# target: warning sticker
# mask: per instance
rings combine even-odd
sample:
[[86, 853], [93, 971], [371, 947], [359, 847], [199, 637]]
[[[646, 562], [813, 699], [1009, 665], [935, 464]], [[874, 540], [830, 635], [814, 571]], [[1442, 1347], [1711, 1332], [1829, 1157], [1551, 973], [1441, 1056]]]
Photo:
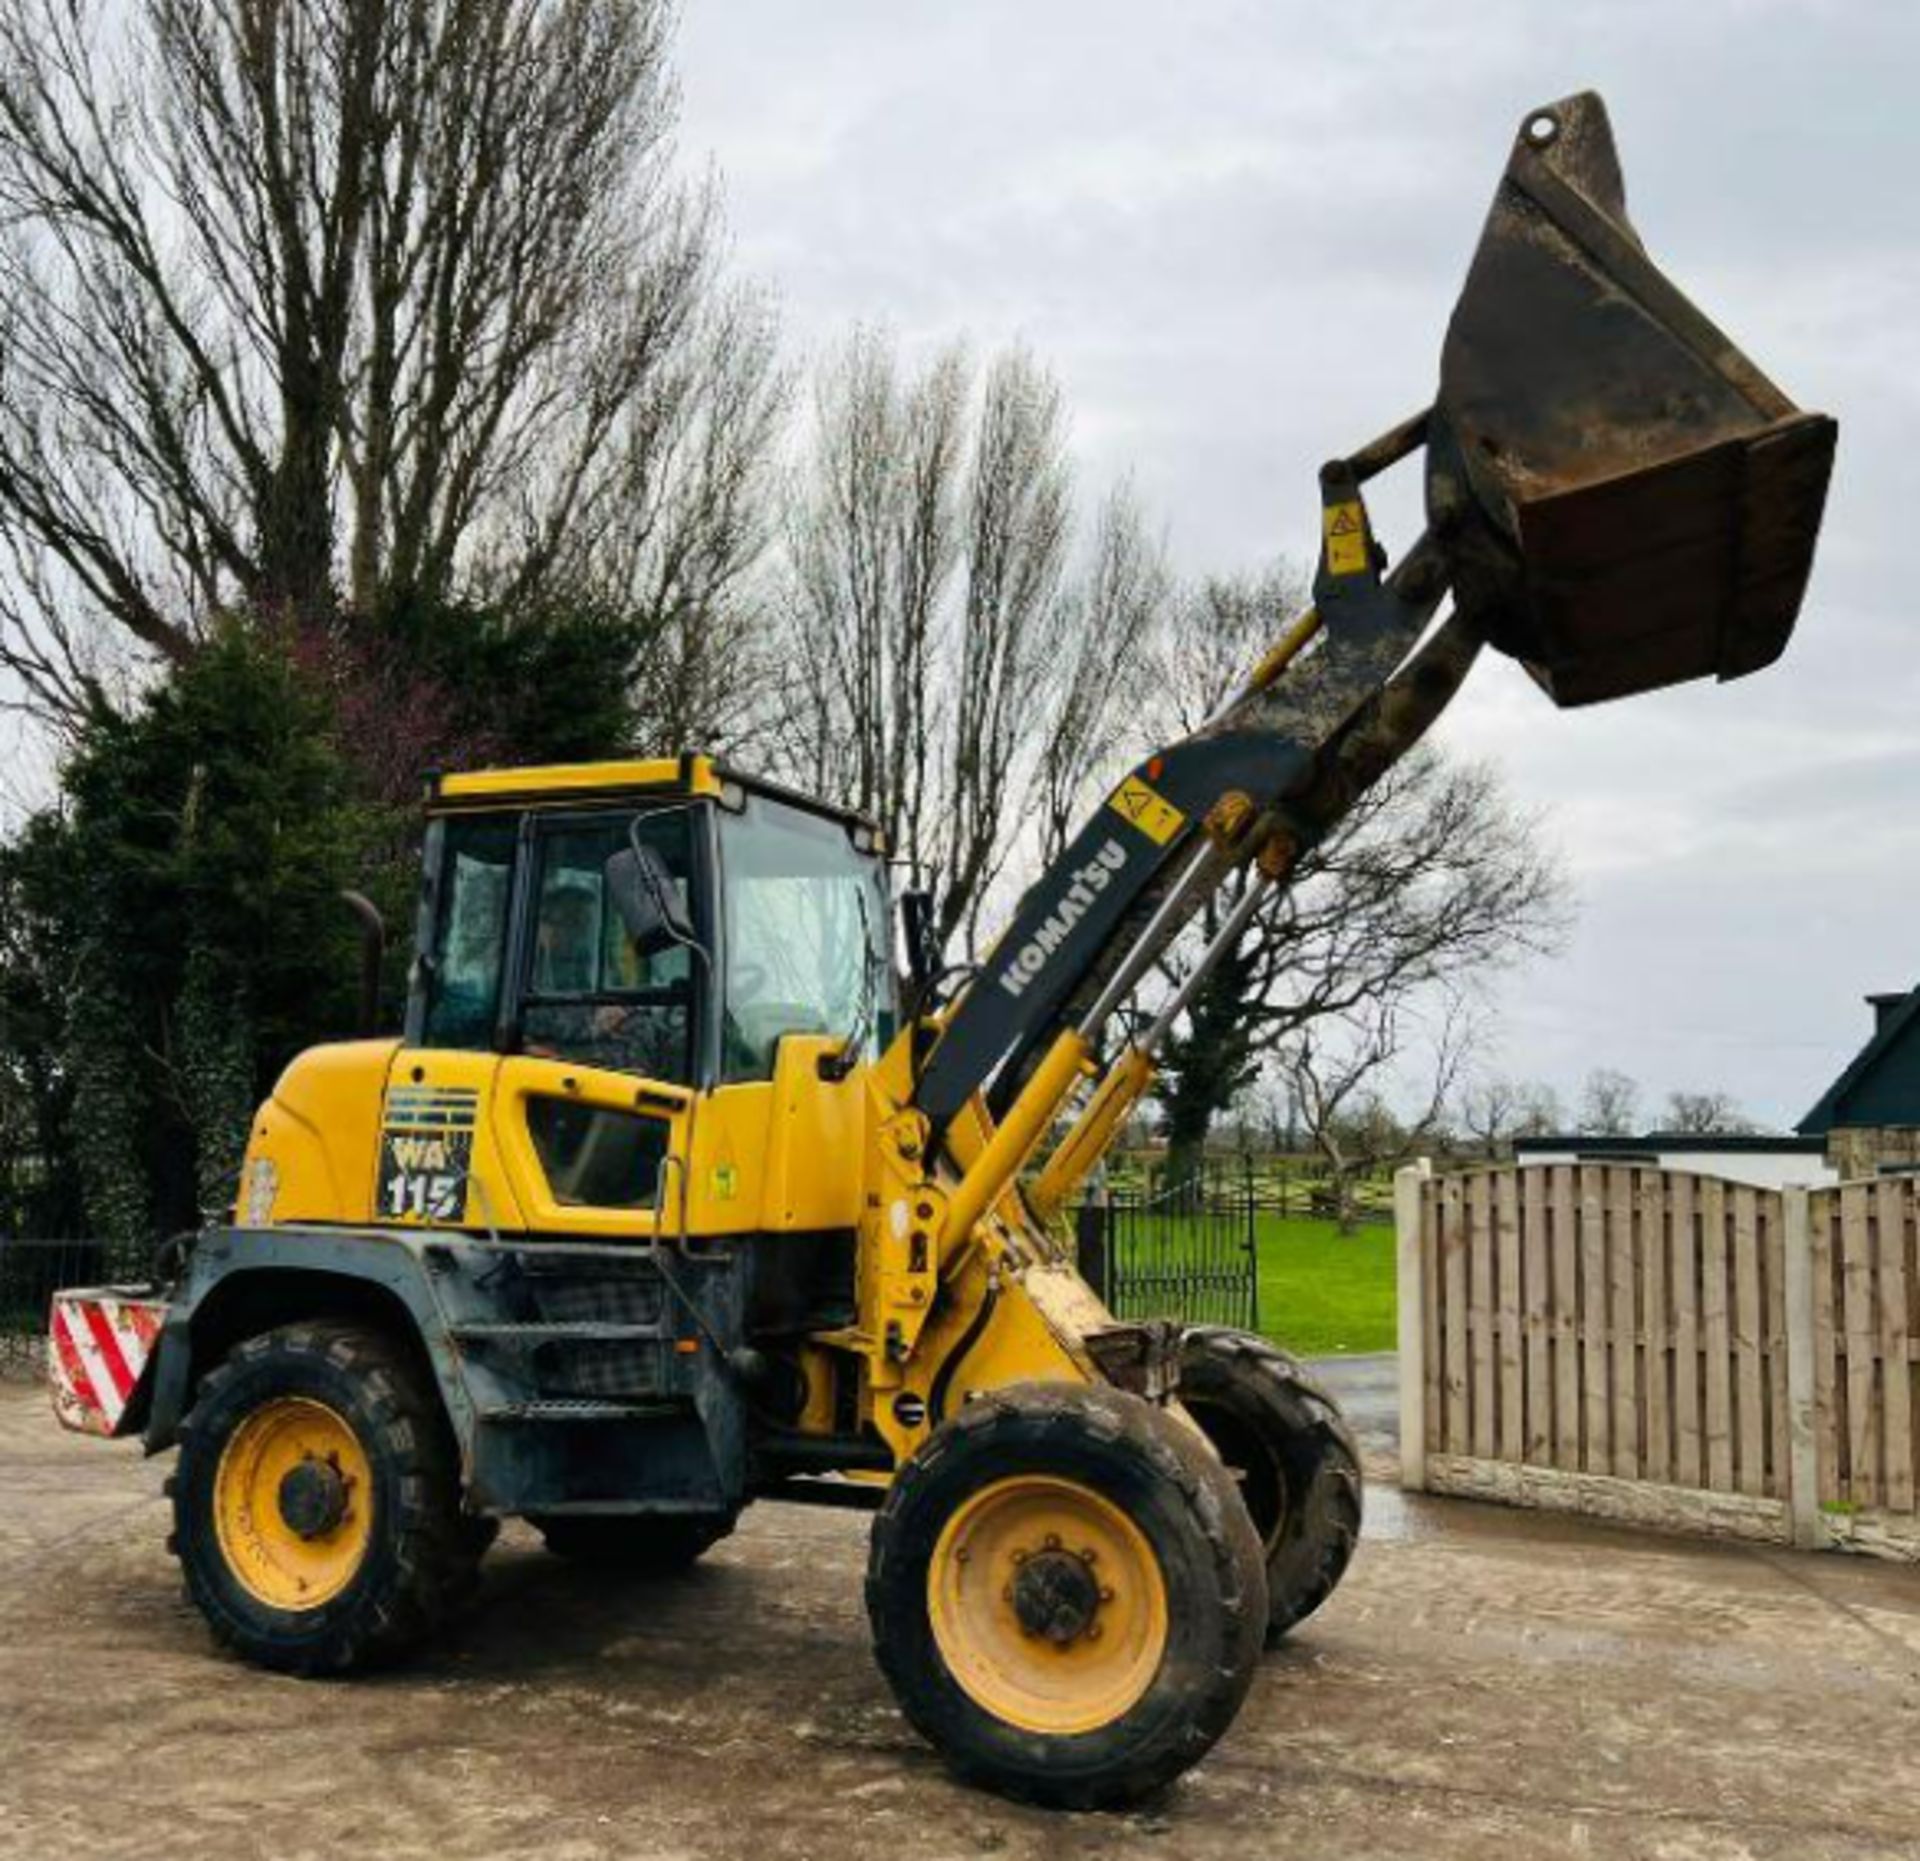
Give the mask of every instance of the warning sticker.
[[1129, 776], [1112, 795], [1110, 805], [1157, 844], [1164, 845], [1182, 825], [1185, 818], [1182, 812], [1167, 801], [1138, 776]]
[[1325, 506], [1323, 513], [1323, 529], [1328, 569], [1332, 574], [1343, 575], [1364, 572], [1371, 566], [1363, 508], [1357, 500]]

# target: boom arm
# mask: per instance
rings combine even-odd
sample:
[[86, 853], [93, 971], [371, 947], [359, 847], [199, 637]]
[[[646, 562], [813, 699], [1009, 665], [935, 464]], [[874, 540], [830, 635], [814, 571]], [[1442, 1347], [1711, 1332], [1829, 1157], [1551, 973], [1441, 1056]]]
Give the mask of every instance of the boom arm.
[[[1114, 1012], [1203, 902], [1252, 861], [1258, 871], [1183, 988], [1109, 1072], [1031, 1195], [1056, 1206], [1104, 1148], [1151, 1076], [1151, 1056], [1190, 996], [1301, 857], [1422, 734], [1464, 679], [1483, 638], [1522, 661], [1557, 704], [1584, 704], [1705, 676], [1742, 677], [1784, 649], [1810, 573], [1836, 431], [1831, 419], [1799, 411], [1659, 270], [1632, 231], [1605, 107], [1588, 92], [1528, 113], [1516, 138], [1446, 340], [1434, 407], [1321, 473], [1322, 527], [1313, 610], [1271, 650], [1243, 692], [1202, 731], [1150, 757], [1124, 780], [1023, 902], [1012, 924], [941, 1025], [908, 1102], [959, 1179], [950, 1192], [944, 1239], [960, 1239], [1011, 1182], [1093, 1065], [1093, 1051]], [[1369, 477], [1424, 447], [1428, 531], [1385, 577], [1360, 488]], [[954, 1119], [984, 1093], [991, 1134], [952, 1145]], [[1450, 587], [1454, 617], [1419, 644]]]
[[1311, 846], [1416, 742], [1458, 688], [1478, 652], [1478, 636], [1457, 616], [1413, 653], [1448, 588], [1438, 548], [1425, 536], [1391, 575], [1383, 577], [1360, 482], [1419, 443], [1422, 420], [1321, 473], [1323, 518], [1314, 607], [1266, 656], [1245, 691], [1202, 731], [1150, 757], [1127, 777], [1036, 887], [951, 1016], [921, 1080], [917, 1104], [940, 1131], [998, 1067], [1005, 1077], [994, 1134], [962, 1174], [948, 1205], [948, 1237], [964, 1233], [1020, 1169], [1092, 1065], [1101, 1035], [1123, 1000], [1196, 912], [1238, 871], [1257, 860], [1258, 871], [1180, 988], [1112, 1066], [1031, 1195], [1050, 1214], [1091, 1168], [1151, 1079], [1153, 1057], [1192, 996]]
[[[1200, 732], [1151, 756], [1128, 775], [1034, 888], [948, 1021], [920, 1079], [916, 1102], [940, 1130], [1002, 1068], [1017, 1076], [1075, 1006], [1078, 1032], [1091, 1045], [1119, 1003], [1202, 903], [1263, 847], [1290, 844], [1289, 863], [1317, 831], [1297, 804], [1324, 779], [1326, 763], [1357, 714], [1381, 693], [1434, 614], [1447, 586], [1438, 550], [1424, 537], [1392, 575], [1383, 579], [1354, 461], [1339, 461], [1322, 471], [1323, 536], [1315, 582], [1316, 607], [1269, 653], [1243, 693]], [[1417, 421], [1360, 457], [1360, 467], [1376, 470], [1418, 442]]]

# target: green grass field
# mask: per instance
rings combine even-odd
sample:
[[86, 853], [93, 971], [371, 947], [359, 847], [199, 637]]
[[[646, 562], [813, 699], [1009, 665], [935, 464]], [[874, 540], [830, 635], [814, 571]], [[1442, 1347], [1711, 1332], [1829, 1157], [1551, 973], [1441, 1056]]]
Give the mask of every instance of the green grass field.
[[1269, 1337], [1301, 1356], [1390, 1351], [1396, 1345], [1395, 1233], [1391, 1224], [1368, 1224], [1344, 1237], [1330, 1221], [1262, 1215], [1257, 1218], [1260, 1327]]

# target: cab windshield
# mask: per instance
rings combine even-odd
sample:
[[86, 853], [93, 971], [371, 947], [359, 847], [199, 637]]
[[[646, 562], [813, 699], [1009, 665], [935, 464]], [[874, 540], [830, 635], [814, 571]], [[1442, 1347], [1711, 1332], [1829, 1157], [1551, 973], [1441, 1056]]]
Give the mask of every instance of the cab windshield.
[[743, 811], [719, 814], [725, 951], [721, 1069], [723, 1081], [770, 1079], [778, 1041], [788, 1033], [861, 1036], [861, 1054], [871, 1057], [892, 1037], [896, 1014], [888, 939], [887, 900], [880, 861], [855, 849], [844, 825], [764, 796], [749, 794]]

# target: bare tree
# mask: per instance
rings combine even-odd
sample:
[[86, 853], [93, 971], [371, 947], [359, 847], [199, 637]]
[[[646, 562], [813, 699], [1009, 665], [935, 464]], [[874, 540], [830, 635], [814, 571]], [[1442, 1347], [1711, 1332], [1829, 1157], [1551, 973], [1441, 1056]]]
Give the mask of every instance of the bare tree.
[[1730, 1094], [1722, 1091], [1694, 1091], [1677, 1090], [1669, 1094], [1662, 1126], [1669, 1133], [1695, 1135], [1738, 1135], [1751, 1133], [1757, 1128]]
[[1545, 1136], [1561, 1130], [1564, 1120], [1557, 1094], [1551, 1086], [1537, 1081], [1523, 1081], [1495, 1075], [1470, 1081], [1459, 1094], [1457, 1116], [1461, 1129], [1477, 1143], [1488, 1161], [1504, 1155], [1515, 1138]]
[[897, 853], [938, 882], [940, 937], [973, 937], [984, 902], [1015, 856], [1024, 824], [1037, 819], [1040, 839], [1053, 845], [1106, 762], [1138, 693], [1139, 649], [1166, 581], [1161, 557], [1124, 488], [1102, 505], [1078, 568], [1064, 410], [1057, 384], [1023, 349], [1010, 350], [977, 375], [958, 347], [942, 351], [917, 375], [904, 374], [892, 342], [874, 331], [857, 331], [817, 381], [813, 430], [798, 469], [788, 536], [789, 585], [786, 663], [793, 669], [780, 730], [782, 759], [799, 781], [877, 816]]
[[1039, 854], [1044, 865], [1062, 853], [1084, 816], [1091, 788], [1111, 775], [1116, 750], [1134, 736], [1151, 687], [1152, 667], [1146, 649], [1172, 592], [1163, 547], [1150, 536], [1130, 485], [1122, 484], [1097, 512], [1085, 579], [1069, 591], [1062, 618], [1063, 650], [1048, 674], [1048, 728], [1039, 746], [1035, 779], [1041, 835]]
[[1566, 1118], [1557, 1092], [1551, 1085], [1533, 1080], [1523, 1086], [1519, 1113], [1514, 1125], [1514, 1136], [1536, 1138], [1555, 1135], [1566, 1130]]
[[1154, 643], [1149, 728], [1158, 740], [1173, 741], [1198, 731], [1244, 684], [1249, 672], [1311, 600], [1310, 577], [1296, 564], [1282, 557], [1255, 574], [1211, 576], [1163, 605], [1164, 623]]
[[939, 776], [941, 621], [960, 555], [960, 481], [964, 466], [968, 371], [962, 350], [948, 349], [916, 379], [903, 381], [891, 342], [874, 331], [858, 329], [815, 381], [813, 433], [798, 471], [789, 528], [790, 597], [786, 659], [792, 671], [779, 748], [799, 781], [813, 792], [832, 795], [878, 819], [894, 849], [918, 868], [930, 863], [940, 824], [930, 806]]
[[1518, 1083], [1508, 1078], [1494, 1076], [1471, 1082], [1460, 1094], [1457, 1111], [1460, 1128], [1476, 1142], [1487, 1160], [1495, 1160], [1502, 1155], [1513, 1134], [1521, 1103], [1521, 1089]]
[[1422, 1100], [1409, 1117], [1396, 1115], [1383, 1088], [1387, 1074], [1410, 1066], [1406, 1005], [1389, 997], [1367, 1001], [1353, 1010], [1316, 1019], [1295, 1032], [1279, 1051], [1277, 1065], [1299, 1108], [1304, 1129], [1326, 1165], [1339, 1231], [1350, 1234], [1357, 1225], [1359, 1182], [1405, 1160], [1438, 1131], [1472, 1041], [1474, 1024], [1457, 998], [1448, 1002], [1430, 1039]]
[[1007, 821], [1016, 799], [1016, 760], [1031, 741], [1046, 686], [1049, 651], [1058, 643], [1061, 615], [1058, 599], [1067, 563], [1071, 517], [1070, 473], [1064, 450], [1064, 408], [1057, 385], [1023, 351], [1014, 350], [990, 365], [977, 424], [967, 501], [966, 558], [959, 652], [954, 667], [955, 712], [947, 759], [945, 893], [939, 914], [942, 933], [974, 929], [980, 903], [1010, 850]]
[[745, 490], [765, 453], [773, 367], [764, 307], [718, 294], [715, 197], [673, 178], [667, 0], [92, 0], [0, 0], [0, 658], [41, 714], [72, 713], [100, 672], [128, 654], [179, 661], [217, 610], [372, 614], [462, 593], [517, 603], [567, 592], [585, 579], [678, 621], [733, 588], [756, 543]]
[[1594, 1136], [1627, 1136], [1635, 1133], [1639, 1119], [1639, 1085], [1631, 1077], [1613, 1069], [1597, 1068], [1588, 1074], [1582, 1088], [1579, 1129], [1582, 1134]]

